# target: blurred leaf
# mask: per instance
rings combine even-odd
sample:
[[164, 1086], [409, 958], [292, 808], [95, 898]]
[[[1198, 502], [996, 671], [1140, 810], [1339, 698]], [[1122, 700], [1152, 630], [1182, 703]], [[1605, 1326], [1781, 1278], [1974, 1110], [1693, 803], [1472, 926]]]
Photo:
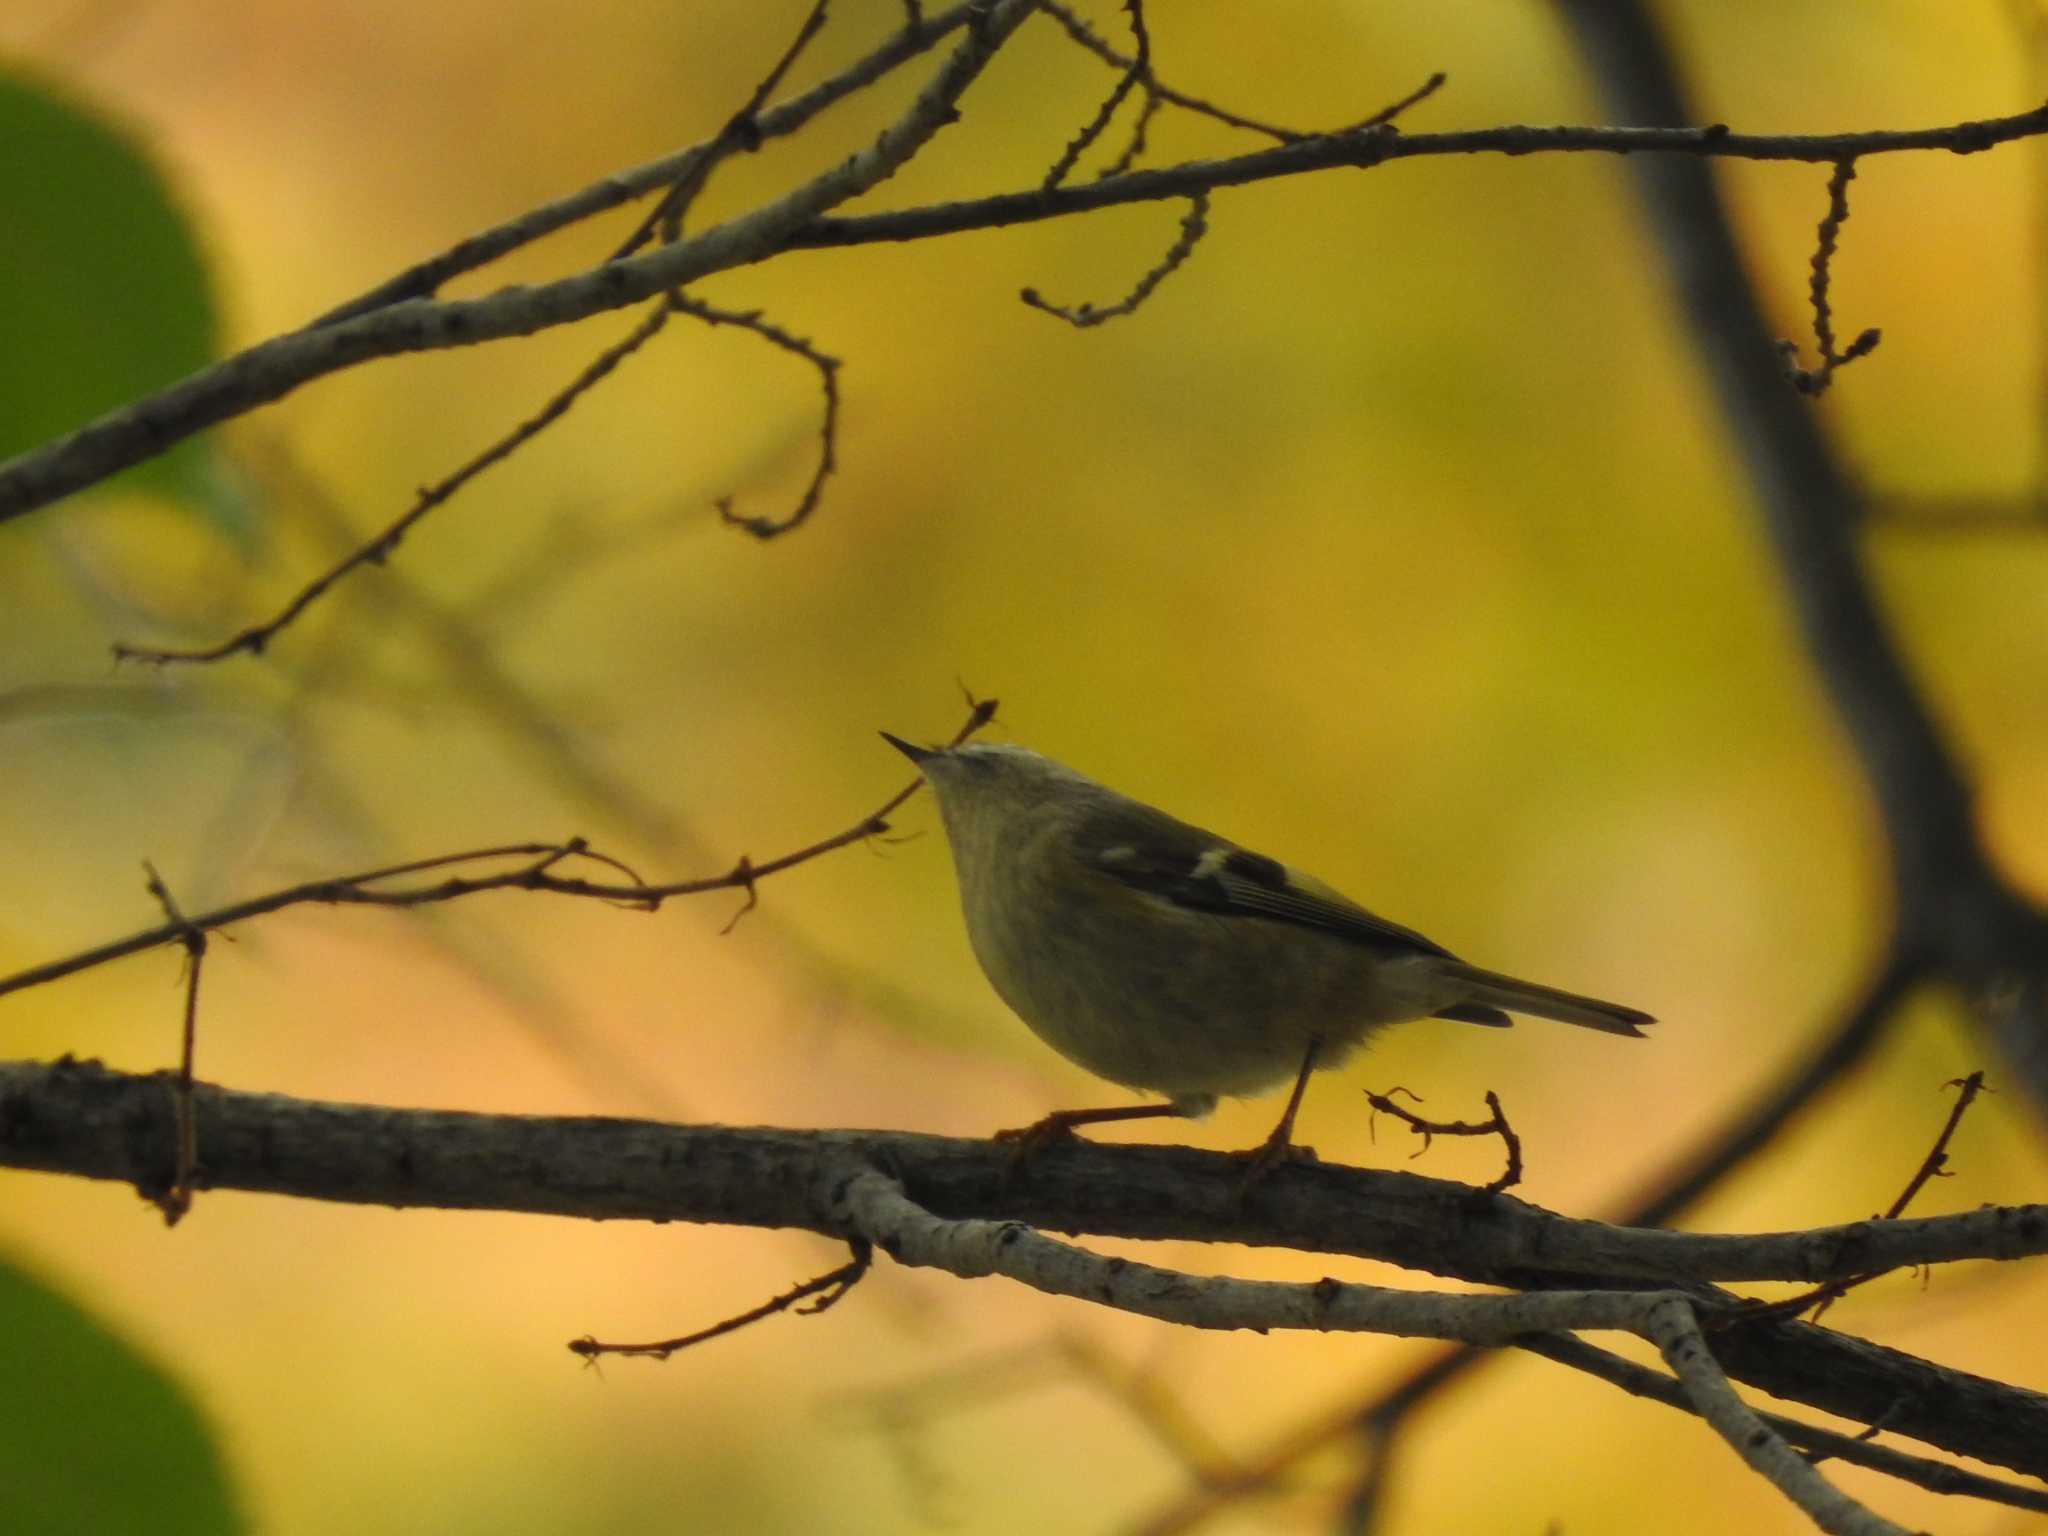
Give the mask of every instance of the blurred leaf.
[[158, 1536], [239, 1531], [243, 1527], [212, 1436], [189, 1397], [175, 1381], [67, 1300], [7, 1263], [0, 1263], [0, 1424], [0, 1527], [16, 1536], [69, 1536], [73, 1533], [148, 1531]]
[[[74, 429], [110, 409], [206, 365], [216, 355], [217, 317], [200, 247], [162, 174], [124, 131], [43, 83], [0, 70], [0, 207], [7, 209], [0, 251], [0, 460]], [[116, 482], [175, 498], [242, 542], [249, 533], [248, 509], [206, 442], [189, 442], [135, 469]]]

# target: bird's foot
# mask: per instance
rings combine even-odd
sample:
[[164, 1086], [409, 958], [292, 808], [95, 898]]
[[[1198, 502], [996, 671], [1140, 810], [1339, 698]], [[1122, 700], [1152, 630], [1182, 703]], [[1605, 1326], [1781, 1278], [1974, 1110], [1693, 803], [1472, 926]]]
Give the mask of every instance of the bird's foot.
[[1257, 1147], [1230, 1154], [1232, 1158], [1243, 1164], [1237, 1186], [1237, 1194], [1240, 1201], [1256, 1186], [1282, 1166], [1292, 1163], [1311, 1164], [1320, 1161], [1314, 1148], [1293, 1142], [1290, 1137], [1278, 1130]]

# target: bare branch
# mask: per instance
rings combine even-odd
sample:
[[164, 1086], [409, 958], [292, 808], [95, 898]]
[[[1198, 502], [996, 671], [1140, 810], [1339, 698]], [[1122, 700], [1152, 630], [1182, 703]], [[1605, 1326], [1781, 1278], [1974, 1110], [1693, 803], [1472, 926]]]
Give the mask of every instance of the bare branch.
[[1420, 1097], [1403, 1088], [1396, 1087], [1384, 1095], [1368, 1090], [1365, 1096], [1376, 1117], [1383, 1112], [1402, 1121], [1421, 1136], [1422, 1144], [1412, 1156], [1419, 1157], [1428, 1150], [1434, 1136], [1471, 1137], [1499, 1134], [1506, 1146], [1506, 1164], [1502, 1175], [1482, 1188], [1487, 1193], [1498, 1193], [1519, 1183], [1523, 1172], [1520, 1140], [1507, 1122], [1502, 1105], [1495, 1091], [1487, 1090], [1485, 1097], [1492, 1116], [1485, 1122], [1444, 1122], [1428, 1120], [1401, 1106], [1391, 1095], [1403, 1094], [1420, 1104]]
[[1965, 154], [2048, 133], [2048, 105], [2011, 117], [1928, 129], [1825, 135], [1754, 135], [1734, 133], [1724, 126], [1650, 128], [1516, 126], [1433, 134], [1404, 134], [1385, 124], [1337, 134], [1308, 136], [1243, 156], [1131, 172], [1099, 181], [856, 217], [818, 217], [791, 235], [788, 249], [813, 249], [906, 240], [1009, 226], [1337, 168], [1370, 169], [1399, 160], [1477, 154], [1530, 155], [1576, 153], [1831, 164], [1844, 157], [1939, 150]]
[[1077, 328], [1088, 328], [1133, 313], [1164, 279], [1179, 268], [1188, 258], [1201, 238], [1207, 233], [1208, 196], [1197, 193], [1190, 201], [1190, 209], [1181, 222], [1181, 232], [1162, 259], [1142, 277], [1127, 297], [1118, 303], [1100, 308], [1088, 303], [1070, 309], [1048, 302], [1033, 288], [1024, 288], [1019, 296], [1024, 303], [1068, 322]]
[[1779, 343], [1790, 380], [1801, 393], [1815, 397], [1827, 391], [1836, 370], [1872, 352], [1881, 341], [1881, 331], [1872, 327], [1861, 332], [1845, 351], [1837, 351], [1830, 300], [1831, 266], [1842, 226], [1849, 214], [1846, 188], [1855, 175], [1855, 160], [1846, 158], [1836, 165], [1829, 181], [1829, 207], [1818, 228], [1816, 249], [1810, 263], [1811, 273], [1809, 289], [1814, 316], [1815, 336], [1820, 358], [1819, 366], [1809, 370], [1797, 365], [1797, 344], [1788, 340]]
[[851, 1257], [848, 1262], [822, 1275], [806, 1281], [756, 1307], [691, 1334], [666, 1340], [642, 1343], [605, 1343], [587, 1335], [568, 1343], [569, 1351], [591, 1361], [607, 1354], [667, 1360], [675, 1353], [792, 1309], [801, 1314], [818, 1314], [834, 1306], [868, 1273], [872, 1260], [872, 1246], [857, 1238], [850, 1243]]
[[[1894, 954], [1821, 1043], [1756, 1101], [1703, 1139], [1700, 1149], [1628, 1204], [1621, 1222], [1636, 1228], [1665, 1226], [1769, 1146], [1812, 1104], [1866, 1058], [1884, 1036], [1885, 1026], [1916, 978], [1911, 962]], [[1271, 1448], [1243, 1469], [1232, 1486], [1196, 1491], [1144, 1527], [1148, 1536], [1163, 1536], [1188, 1529], [1219, 1502], [1264, 1488], [1285, 1477], [1299, 1461], [1335, 1442], [1365, 1434], [1376, 1448], [1354, 1500], [1354, 1512], [1374, 1498], [1411, 1414], [1494, 1357], [1474, 1349], [1453, 1349], [1424, 1364], [1396, 1385], [1283, 1432]]]
[[[1062, 184], [1086, 151], [1105, 131], [1118, 108], [1133, 88], [1150, 79], [1150, 38], [1145, 22], [1142, 0], [1124, 0], [1123, 9], [1129, 17], [1135, 47], [1132, 59], [1114, 88], [1091, 119], [1068, 144], [1041, 181], [1041, 189], [1049, 190]], [[1136, 157], [1133, 150], [1120, 159], [1120, 167]]]
[[747, 101], [728, 121], [719, 134], [689, 166], [611, 257], [614, 262], [634, 254], [659, 232], [671, 241], [678, 237], [687, 209], [705, 186], [719, 161], [734, 150], [755, 151], [765, 142], [759, 114], [784, 77], [825, 24], [828, 0], [817, 0], [788, 47], [754, 89]]
[[1740, 1398], [1707, 1345], [1692, 1305], [1681, 1298], [1658, 1302], [1652, 1307], [1649, 1332], [1698, 1411], [1748, 1465], [1761, 1473], [1831, 1536], [1912, 1536], [1905, 1528], [1886, 1520], [1839, 1491], [1756, 1415]]
[[[314, 904], [405, 908], [445, 902], [492, 891], [524, 890], [613, 901], [652, 911], [669, 898], [732, 889], [751, 891], [757, 881], [887, 831], [887, 818], [922, 786], [922, 778], [910, 782], [875, 811], [840, 832], [759, 864], [742, 856], [731, 870], [719, 875], [656, 884], [646, 882], [618, 860], [594, 850], [579, 837], [560, 843], [521, 843], [439, 855], [345, 876], [307, 882], [162, 925], [0, 978], [0, 996], [44, 984], [167, 943], [186, 943], [191, 932], [209, 933], [295, 905]], [[392, 880], [470, 865], [494, 863], [507, 859], [525, 860], [513, 868], [472, 875], [451, 874], [428, 883], [390, 887]], [[624, 875], [626, 884], [603, 882], [555, 874], [556, 866], [571, 859], [591, 861]], [[995, 718], [996, 700], [977, 700], [953, 743], [963, 740]]]
[[[1863, 500], [1811, 411], [1786, 391], [1774, 344], [1717, 190], [1702, 164], [1670, 156], [1632, 162], [1692, 334], [1710, 369], [1735, 440], [1742, 448], [1764, 524], [1816, 666], [1856, 749], [1886, 828], [1902, 942], [1915, 959], [1938, 953], [1961, 977], [1983, 979], [1992, 954], [2011, 955], [2025, 930], [2040, 928], [1993, 870], [1980, 844], [1964, 772], [1936, 728], [1873, 596], [1855, 541]], [[1653, 20], [1640, 5], [1606, 0], [1561, 0], [1561, 6], [1616, 114], [1636, 122], [1682, 122], [1690, 112], [1670, 54]], [[2003, 130], [1981, 123], [1949, 143], [1960, 153]], [[1872, 139], [1847, 134], [1828, 163], [1857, 159]], [[2020, 117], [2048, 121], [2046, 107]]]
[[[409, 299], [429, 298], [451, 279], [480, 268], [550, 234], [696, 176], [709, 159], [734, 147], [723, 136], [609, 177], [578, 192], [479, 233], [397, 275], [309, 323], [307, 329], [333, 325]], [[922, 54], [966, 23], [976, 6], [969, 0], [928, 19], [913, 11], [908, 25], [847, 69], [782, 106], [757, 115], [753, 123], [760, 142], [795, 133], [832, 105], [867, 87]]]
[[1031, 14], [1037, 0], [979, 0], [967, 8], [972, 25], [909, 108], [867, 146], [765, 207], [681, 242], [551, 283], [510, 289], [486, 298], [441, 302], [410, 298], [343, 320], [274, 338], [0, 467], [0, 521], [40, 506], [154, 455], [207, 427], [282, 397], [311, 379], [372, 359], [528, 334], [652, 298], [716, 271], [756, 263], [788, 248], [791, 234], [823, 212], [878, 185], [901, 169], [934, 135], [959, 118], [958, 101], [1011, 34]]
[[[2024, 1207], [1780, 1236], [1705, 1236], [1573, 1222], [1505, 1196], [1490, 1196], [1478, 1221], [1471, 1188], [1412, 1175], [1306, 1164], [1279, 1168], [1243, 1203], [1237, 1160], [1189, 1148], [1085, 1145], [1047, 1149], [1020, 1180], [1003, 1145], [883, 1132], [802, 1132], [668, 1125], [608, 1118], [495, 1116], [314, 1103], [198, 1085], [199, 1187], [248, 1189], [359, 1203], [790, 1227], [843, 1237], [868, 1235], [919, 1260], [951, 1256], [956, 1272], [999, 1272], [1200, 1326], [1356, 1327], [1497, 1341], [1536, 1327], [1638, 1325], [1645, 1304], [1677, 1285], [1716, 1313], [1734, 1315], [1735, 1299], [1700, 1285], [1738, 1256], [1745, 1278], [1818, 1267], [1817, 1278], [1864, 1269], [1869, 1242], [1915, 1260], [2048, 1254], [2048, 1207]], [[1942, 1448], [2036, 1474], [2048, 1470], [2048, 1398], [1805, 1324], [1758, 1320], [1717, 1332], [1714, 1351], [1729, 1374], [1779, 1396], [1894, 1430]], [[173, 1115], [161, 1075], [133, 1077], [71, 1061], [0, 1066], [0, 1164], [160, 1186]], [[1443, 1298], [1357, 1286], [1246, 1288], [1103, 1259], [1041, 1237], [1031, 1229], [1246, 1243], [1379, 1258], [1459, 1279], [1536, 1286], [1523, 1294]]]
[[1562, 1290], [1497, 1296], [1420, 1292], [1324, 1279], [1310, 1284], [1189, 1275], [1126, 1259], [1105, 1257], [1048, 1237], [1023, 1222], [939, 1217], [909, 1198], [900, 1181], [865, 1164], [847, 1163], [829, 1174], [832, 1207], [852, 1228], [903, 1265], [939, 1268], [967, 1279], [997, 1274], [1047, 1292], [1178, 1324], [1211, 1329], [1358, 1331], [1501, 1345], [1529, 1332], [1581, 1329], [1622, 1329], [1642, 1333], [1667, 1293], [1614, 1290]]
[[1116, 158], [1103, 167], [1099, 174], [1103, 177], [1119, 175], [1130, 169], [1142, 156], [1147, 146], [1150, 127], [1154, 118], [1165, 103], [1163, 97], [1148, 84], [1142, 103], [1134, 118], [1123, 149]]
[[825, 482], [835, 468], [840, 405], [837, 371], [842, 361], [821, 351], [807, 341], [763, 319], [759, 311], [729, 312], [677, 293], [671, 300], [680, 309], [712, 326], [733, 325], [753, 332], [777, 347], [807, 361], [818, 371], [825, 407], [819, 431], [819, 457], [814, 471], [795, 508], [779, 519], [760, 516], [743, 517], [733, 512], [731, 497], [721, 498], [717, 504], [722, 521], [765, 541], [786, 533], [806, 522], [819, 504]]
[[375, 536], [308, 583], [274, 616], [208, 648], [165, 649], [118, 642], [112, 648], [116, 660], [134, 660], [157, 664], [214, 662], [242, 652], [259, 656], [275, 636], [299, 618], [346, 576], [364, 567], [383, 564], [417, 523], [489, 468], [505, 460], [563, 416], [586, 394], [663, 330], [677, 307], [672, 297], [657, 305], [624, 339], [607, 348], [537, 412], [436, 484], [421, 489], [410, 508]]
[[[1314, 136], [1259, 121], [1228, 110], [1208, 101], [1171, 88], [1150, 74], [1148, 69], [1148, 93], [1152, 97], [1231, 127], [1255, 133], [1285, 143]], [[1074, 42], [1112, 67], [1122, 70], [1133, 70], [1138, 62], [1136, 58], [1122, 54], [1094, 31], [1087, 21], [1059, 0], [1041, 0], [1041, 9], [1058, 21]]]
[[1369, 168], [1401, 159], [1449, 155], [1578, 153], [1647, 154], [1833, 164], [1845, 158], [1935, 150], [1967, 154], [2048, 132], [2048, 109], [1927, 129], [1828, 135], [1740, 135], [1719, 126], [1700, 128], [1508, 127], [1443, 134], [1405, 135], [1384, 124], [1352, 133], [1302, 139], [1238, 158], [1126, 173], [1099, 181], [855, 218], [825, 218], [826, 211], [883, 182], [957, 115], [957, 100], [1040, 0], [989, 0], [988, 8], [907, 112], [868, 148], [757, 211], [654, 251], [559, 280], [470, 300], [402, 299], [260, 344], [0, 466], [0, 521], [18, 516], [108, 477], [222, 421], [281, 398], [313, 379], [377, 358], [525, 335], [652, 298], [716, 272], [765, 261], [786, 251], [914, 239], [1053, 218], [1335, 168]]
[[[1985, 1086], [1983, 1071], [1977, 1071], [1951, 1084], [1959, 1089], [1956, 1100], [1933, 1145], [1881, 1219], [1896, 1220], [1928, 1182], [1937, 1177], [1947, 1177], [1948, 1148], [1967, 1110]], [[1799, 1316], [1813, 1308], [1816, 1321], [1838, 1299], [1850, 1290], [1880, 1278], [1886, 1271], [1877, 1270], [1827, 1283], [1808, 1293], [1768, 1304], [1763, 1310], [1782, 1316]]]
[[1440, 71], [1432, 74], [1417, 88], [1344, 131], [1353, 132], [1389, 124], [1443, 88], [1449, 76]]

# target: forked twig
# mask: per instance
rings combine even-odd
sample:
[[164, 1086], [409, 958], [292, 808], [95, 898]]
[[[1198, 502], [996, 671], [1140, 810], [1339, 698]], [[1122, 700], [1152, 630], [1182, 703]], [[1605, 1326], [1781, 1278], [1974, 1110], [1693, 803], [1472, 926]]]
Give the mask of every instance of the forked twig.
[[1366, 1097], [1374, 1112], [1374, 1122], [1379, 1113], [1388, 1114], [1402, 1121], [1421, 1136], [1422, 1144], [1411, 1157], [1418, 1158], [1426, 1152], [1436, 1135], [1459, 1137], [1500, 1135], [1506, 1148], [1506, 1164], [1502, 1175], [1482, 1188], [1487, 1193], [1499, 1193], [1520, 1182], [1524, 1169], [1519, 1138], [1508, 1123], [1500, 1099], [1494, 1091], [1488, 1090], [1484, 1096], [1492, 1114], [1485, 1122], [1442, 1122], [1425, 1119], [1395, 1102], [1391, 1095], [1402, 1094], [1418, 1103], [1423, 1101], [1406, 1088], [1396, 1087], [1384, 1095], [1368, 1090]]
[[[1980, 1093], [1987, 1091], [1982, 1069], [1947, 1084], [1960, 1090], [1944, 1124], [1925, 1157], [1886, 1211], [1874, 1219], [1891, 1221], [1901, 1216], [1909, 1204], [1933, 1178], [1951, 1176], [1947, 1171], [1948, 1149], [1965, 1113]], [[1795, 1318], [1814, 1308], [1814, 1322], [1848, 1291], [1876, 1280], [1890, 1271], [1879, 1269], [1833, 1281], [1777, 1302], [1755, 1304], [1751, 1310], [1725, 1320], [1729, 1325], [1754, 1320]]]

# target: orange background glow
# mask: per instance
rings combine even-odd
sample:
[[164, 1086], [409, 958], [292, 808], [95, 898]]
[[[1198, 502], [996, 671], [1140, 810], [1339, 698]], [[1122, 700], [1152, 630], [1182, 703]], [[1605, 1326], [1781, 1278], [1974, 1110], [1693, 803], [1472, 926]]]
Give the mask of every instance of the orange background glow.
[[[1368, 1126], [1360, 1089], [1407, 1085], [1455, 1119], [1498, 1090], [1525, 1140], [1528, 1199], [1577, 1215], [1614, 1212], [1822, 1032], [1881, 942], [1886, 876], [1874, 811], [1797, 637], [1733, 450], [1617, 160], [1557, 156], [1409, 162], [1221, 192], [1205, 243], [1133, 318], [1076, 332], [1016, 300], [1113, 301], [1170, 244], [1181, 209], [1164, 205], [909, 245], [792, 255], [703, 285], [844, 359], [841, 464], [809, 526], [767, 546], [718, 526], [714, 498], [773, 513], [800, 491], [815, 453], [816, 376], [750, 337], [678, 323], [529, 451], [485, 477], [262, 657], [203, 670], [108, 670], [111, 639], [212, 639], [269, 611], [348, 544], [543, 402], [634, 318], [359, 369], [312, 385], [222, 433], [261, 519], [249, 545], [134, 493], [78, 498], [0, 530], [5, 972], [156, 922], [138, 862], [153, 859], [189, 911], [311, 877], [459, 847], [582, 834], [655, 876], [716, 872], [849, 826], [906, 780], [876, 729], [931, 740], [960, 723], [959, 681], [1003, 701], [998, 732], [1280, 857], [1480, 962], [1642, 1006], [1666, 1021], [1644, 1045], [1550, 1025], [1402, 1027], [1310, 1092], [1300, 1134], [1326, 1158], [1405, 1167], [1412, 1141]], [[771, 1321], [668, 1362], [578, 1366], [568, 1339], [675, 1335], [743, 1310], [840, 1259], [810, 1235], [370, 1209], [213, 1193], [172, 1233], [127, 1187], [0, 1172], [0, 1252], [72, 1295], [187, 1382], [216, 1430], [253, 1530], [298, 1533], [951, 1530], [974, 1535], [1125, 1529], [1186, 1491], [1190, 1474], [1110, 1387], [1140, 1379], [1231, 1456], [1247, 1456], [1411, 1369], [1427, 1347], [1369, 1338], [1199, 1336], [1022, 1290], [885, 1267], [829, 1314]], [[1042, 1047], [993, 997], [966, 947], [933, 806], [918, 797], [884, 841], [779, 876], [728, 937], [729, 895], [640, 914], [518, 894], [406, 915], [306, 907], [248, 926], [207, 961], [200, 1073], [232, 1087], [371, 1103], [974, 1135], [1121, 1096]], [[293, 326], [475, 229], [717, 131], [801, 19], [798, 3], [14, 2], [0, 16], [0, 50], [126, 124], [160, 161], [205, 240], [234, 347]], [[1886, 335], [1814, 408], [1869, 486], [1912, 496], [2023, 496], [2041, 472], [2039, 149], [1866, 163], [1835, 275], [1840, 325]], [[1699, 1424], [1519, 1357], [1444, 1397], [1403, 1450], [1387, 1531], [1796, 1532], [1803, 1522]], [[1446, 70], [1410, 130], [1599, 120], [1599, 105], [1550, 10], [1534, 3], [1190, 5], [1148, 7], [1162, 76], [1248, 113], [1306, 127], [1352, 122]], [[1761, 132], [1920, 126], [2021, 110], [2041, 95], [2016, 6], [1664, 6], [1703, 118]], [[2014, 880], [2048, 897], [2048, 538], [1877, 528], [1866, 543], [1877, 584]], [[1892, 1198], [1943, 1119], [1943, 1082], [1996, 1061], [1950, 999], [1921, 998], [1880, 1057], [1692, 1219], [1719, 1231], [1861, 1218]], [[1030, 187], [1113, 80], [1039, 21], [967, 97], [964, 118], [863, 209]], [[1963, 1369], [2048, 1385], [2041, 1274], [1961, 1268], [1856, 1294], [1829, 1321]], [[163, 1067], [176, 1050], [178, 954], [164, 950], [0, 1002], [0, 1054]], [[1806, 340], [1805, 284], [1825, 168], [1732, 165], [1717, 172], [1781, 333]], [[2041, 1197], [2041, 1123], [2015, 1090], [1979, 1105], [1924, 1213]], [[930, 65], [719, 174], [696, 220], [728, 218], [870, 139]], [[1353, 1462], [1333, 1453], [1213, 1530], [1320, 1530]], [[1374, 1265], [1262, 1251], [1097, 1244], [1208, 1272], [1387, 1279]], [[1838, 1472], [1893, 1518], [1961, 1536], [2032, 1528], [2005, 1513]], [[560, 273], [617, 243], [632, 210], [457, 284], [467, 294]], [[895, 3], [844, 3], [795, 83], [818, 80], [897, 22]], [[1261, 1099], [1167, 1134], [1220, 1149], [1256, 1142], [1279, 1107]], [[1171, 113], [1155, 127], [1153, 163], [1255, 146]], [[1417, 1168], [1483, 1181], [1496, 1151], [1439, 1142]]]

